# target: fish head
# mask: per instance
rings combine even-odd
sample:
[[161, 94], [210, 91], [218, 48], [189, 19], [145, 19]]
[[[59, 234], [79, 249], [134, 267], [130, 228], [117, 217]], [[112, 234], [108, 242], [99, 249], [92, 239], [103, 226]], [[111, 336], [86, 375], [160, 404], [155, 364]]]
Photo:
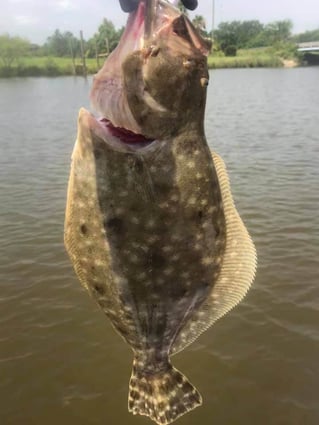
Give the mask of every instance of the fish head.
[[[95, 77], [91, 93], [91, 102], [94, 109], [101, 117], [100, 121], [114, 134], [124, 141], [129, 134], [130, 142], [134, 139], [134, 135], [142, 135], [145, 141], [171, 138], [191, 127], [195, 127], [197, 132], [202, 131], [206, 99], [206, 87], [208, 83], [207, 56], [210, 49], [210, 42], [201, 37], [187, 17], [169, 3], [163, 0], [142, 1], [136, 10], [130, 13], [127, 24], [118, 46], [110, 55], [102, 68]], [[143, 139], [135, 137], [138, 141]]]

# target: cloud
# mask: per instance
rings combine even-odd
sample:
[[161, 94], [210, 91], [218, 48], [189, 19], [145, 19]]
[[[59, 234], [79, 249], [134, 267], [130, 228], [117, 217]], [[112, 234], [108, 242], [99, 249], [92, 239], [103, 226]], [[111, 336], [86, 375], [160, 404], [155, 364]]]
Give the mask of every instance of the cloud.
[[34, 16], [22, 15], [18, 15], [14, 17], [15, 20], [18, 25], [31, 25], [37, 22], [37, 20]]
[[17, 4], [20, 3], [27, 3], [25, 4], [29, 3], [33, 3], [32, 2], [31, 0], [9, 0], [9, 3]]
[[61, 9], [66, 10], [71, 10], [76, 9], [76, 6], [72, 1], [68, 0], [59, 0], [56, 2], [56, 6]]

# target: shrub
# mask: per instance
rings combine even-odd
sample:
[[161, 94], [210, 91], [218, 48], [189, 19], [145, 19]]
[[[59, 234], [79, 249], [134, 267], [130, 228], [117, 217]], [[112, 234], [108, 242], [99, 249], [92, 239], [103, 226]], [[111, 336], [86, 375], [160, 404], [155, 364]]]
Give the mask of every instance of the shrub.
[[237, 47], [234, 45], [227, 45], [223, 50], [225, 54], [225, 56], [236, 56], [237, 54]]

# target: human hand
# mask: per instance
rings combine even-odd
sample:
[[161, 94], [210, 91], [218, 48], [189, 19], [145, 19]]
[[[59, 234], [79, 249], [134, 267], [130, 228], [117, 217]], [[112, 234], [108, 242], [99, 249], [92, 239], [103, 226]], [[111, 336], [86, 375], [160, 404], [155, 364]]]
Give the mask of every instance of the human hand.
[[[140, 0], [119, 0], [120, 4], [121, 7], [124, 12], [130, 12], [134, 11], [137, 7]], [[198, 0], [181, 0], [181, 1], [185, 8], [192, 10], [196, 9], [198, 5]]]

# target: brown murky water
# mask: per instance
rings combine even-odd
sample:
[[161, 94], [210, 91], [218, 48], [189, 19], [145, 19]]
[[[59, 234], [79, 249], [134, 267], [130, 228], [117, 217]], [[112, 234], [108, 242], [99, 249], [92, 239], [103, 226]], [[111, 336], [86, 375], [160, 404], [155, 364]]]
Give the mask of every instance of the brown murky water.
[[[258, 249], [259, 267], [256, 282], [243, 303], [217, 323], [186, 351], [175, 357], [174, 362], [202, 392], [205, 405], [179, 420], [179, 425], [315, 425], [319, 424], [319, 123], [318, 115], [319, 68], [285, 70], [224, 70], [212, 72], [209, 90], [206, 128], [210, 144], [224, 158], [230, 174], [234, 198]], [[107, 424], [134, 425], [151, 423], [146, 418], [130, 416], [127, 412], [127, 389], [131, 366], [131, 352], [81, 287], [74, 275], [64, 250], [62, 238], [66, 189], [70, 158], [76, 132], [76, 117], [79, 106], [88, 106], [89, 84], [81, 78], [0, 80], [0, 425], [94, 425]]]

